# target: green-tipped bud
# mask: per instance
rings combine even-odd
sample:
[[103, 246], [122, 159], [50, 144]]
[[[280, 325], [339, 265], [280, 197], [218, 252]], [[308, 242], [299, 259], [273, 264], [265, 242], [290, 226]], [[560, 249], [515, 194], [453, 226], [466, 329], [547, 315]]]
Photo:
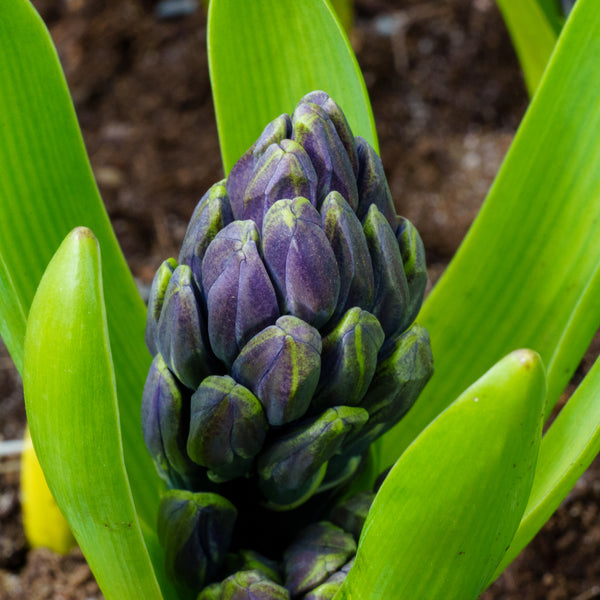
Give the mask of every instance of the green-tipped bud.
[[216, 494], [208, 493], [194, 493], [182, 490], [169, 490], [163, 497], [159, 506], [158, 527], [159, 540], [165, 551], [165, 568], [167, 575], [180, 584], [195, 590], [200, 590], [205, 584], [217, 579], [230, 544], [237, 512], [234, 506], [226, 499]]
[[158, 353], [158, 325], [167, 289], [173, 273], [177, 266], [177, 261], [173, 258], [169, 258], [162, 263], [155, 275], [152, 284], [149, 297], [147, 315], [145, 334], [145, 341], [151, 355], [154, 356]]
[[279, 317], [274, 326], [268, 327], [252, 338], [242, 350], [232, 367], [233, 377], [251, 390], [258, 397], [266, 412], [270, 425], [281, 425], [301, 417], [307, 410], [319, 380], [321, 365], [321, 341], [318, 331], [300, 319], [290, 316]]
[[237, 572], [224, 580], [221, 585], [221, 600], [289, 600], [290, 596], [288, 590], [267, 578], [262, 572], [250, 570]]
[[356, 553], [356, 544], [352, 536], [338, 527], [327, 521], [323, 521], [314, 524], [303, 530], [296, 540], [286, 551], [284, 555], [285, 570], [286, 574], [285, 585], [293, 597], [308, 592], [325, 581], [346, 563]]
[[332, 600], [341, 587], [346, 577], [345, 575], [338, 572], [336, 572], [323, 583], [301, 598], [304, 600]]
[[377, 355], [384, 341], [384, 333], [377, 319], [370, 313], [357, 307], [349, 309], [335, 329], [322, 339], [322, 364], [321, 379], [315, 397], [312, 402], [312, 408], [321, 409], [343, 403], [350, 406], [358, 405], [369, 387], [377, 366]]
[[190, 431], [187, 446], [187, 451], [191, 459], [197, 464], [209, 469], [208, 476], [215, 481], [224, 481], [247, 474], [255, 456], [262, 448], [268, 428], [266, 416], [258, 399], [247, 389], [228, 376], [208, 376], [191, 397]]
[[189, 428], [190, 416], [190, 403], [189, 394], [169, 370], [159, 353], [153, 360], [144, 388], [141, 410], [142, 429], [146, 446], [153, 459], [160, 475], [170, 486], [189, 487], [201, 476], [200, 470], [188, 457], [184, 441]]
[[293, 198], [300, 196], [307, 198], [312, 204], [316, 205], [317, 177], [313, 166], [307, 154], [299, 144], [291, 140], [284, 140], [279, 144], [273, 144], [269, 146], [256, 165], [251, 179], [244, 194], [242, 214], [239, 219], [252, 219], [261, 231], [264, 217], [269, 209], [277, 200]]
[[313, 103], [300, 103], [295, 110], [292, 118], [293, 128], [292, 138], [304, 147], [314, 166], [318, 179], [318, 197], [319, 205], [331, 191], [338, 191], [354, 210], [358, 204], [358, 193], [356, 181], [351, 161], [338, 134], [334, 125], [323, 108]]
[[354, 558], [334, 573], [323, 583], [304, 596], [303, 596], [302, 600], [332, 600], [341, 587], [346, 578], [348, 573], [354, 562]]
[[222, 584], [220, 583], [214, 583], [205, 587], [200, 593], [195, 600], [221, 600]]
[[240, 219], [243, 211], [243, 200], [246, 189], [252, 177], [255, 166], [262, 155], [271, 144], [277, 144], [291, 136], [292, 128], [290, 115], [283, 114], [267, 125], [258, 139], [244, 154], [236, 163], [228, 176], [226, 186], [235, 220]]
[[300, 104], [308, 104], [312, 103], [321, 107], [334, 126], [337, 133], [347, 154], [353, 169], [354, 176], [358, 177], [359, 163], [355, 139], [345, 116], [338, 104], [325, 92], [321, 91], [313, 91], [306, 95], [301, 99]]
[[373, 307], [371, 311], [378, 319], [386, 335], [386, 339], [390, 339], [405, 330], [409, 324], [408, 307], [408, 287], [396, 236], [385, 218], [375, 205], [371, 205], [364, 223], [364, 232], [371, 256], [373, 266], [375, 294]]
[[199, 202], [192, 216], [183, 241], [179, 256], [179, 263], [190, 266], [197, 285], [201, 288], [202, 276], [202, 260], [209, 245], [219, 231], [234, 220], [226, 189], [223, 181], [212, 186]]
[[403, 217], [399, 217], [399, 224], [396, 230], [396, 234], [402, 258], [408, 286], [409, 298], [407, 316], [406, 321], [412, 323], [417, 316], [423, 301], [428, 277], [426, 265], [425, 249], [420, 235], [412, 223]]
[[326, 198], [321, 208], [323, 230], [328, 239], [334, 253], [340, 275], [340, 289], [337, 304], [332, 317], [334, 322], [342, 316], [349, 309], [356, 306], [371, 311], [374, 294], [374, 280], [372, 264], [368, 246], [359, 220], [348, 204], [338, 192], [332, 192]]
[[241, 349], [251, 337], [275, 321], [280, 314], [274, 288], [259, 253], [258, 246], [260, 237], [255, 223], [251, 221], [235, 221], [219, 232], [208, 248], [203, 261], [203, 275], [202, 280], [207, 309], [208, 333], [212, 349], [217, 357], [230, 367]]
[[284, 140], [290, 138], [292, 133], [292, 121], [290, 115], [284, 113], [267, 125], [257, 140], [253, 148], [253, 153], [256, 161], [265, 152], [270, 145], [280, 143]]
[[247, 571], [255, 571], [259, 572], [272, 581], [279, 584], [283, 583], [279, 567], [276, 561], [270, 560], [254, 550], [242, 550], [233, 555], [228, 555], [226, 564], [228, 572]]
[[318, 212], [306, 198], [299, 197], [292, 200], [279, 200], [269, 210], [265, 216], [263, 227], [263, 244], [264, 258], [279, 295], [282, 300], [284, 310], [318, 328], [325, 324], [330, 318], [337, 304], [340, 286], [340, 277], [335, 256], [321, 225], [321, 218]]
[[385, 175], [381, 160], [373, 148], [362, 137], [356, 137], [359, 166], [357, 181], [359, 197], [359, 203], [356, 212], [359, 219], [364, 220], [371, 205], [375, 205], [385, 217], [394, 230], [396, 226], [397, 218], [391, 193]]
[[369, 414], [362, 408], [339, 406], [328, 410], [318, 417], [299, 425], [296, 429], [273, 442], [258, 458], [257, 467], [259, 479], [259, 487], [268, 500], [274, 505], [284, 508], [296, 506], [312, 495], [324, 477], [328, 460], [340, 450], [347, 436], [352, 435], [366, 423]]
[[174, 374], [189, 388], [195, 388], [210, 371], [212, 353], [207, 339], [205, 322], [201, 309], [199, 292], [193, 280], [190, 267], [180, 264], [173, 273], [166, 292], [158, 329], [158, 348], [166, 363]]
[[410, 329], [394, 341], [392, 353], [379, 364], [370, 387], [360, 405], [369, 412], [369, 422], [357, 435], [350, 446], [344, 449], [359, 454], [373, 441], [396, 424], [411, 408], [433, 373], [433, 359], [427, 330], [419, 324], [414, 324]]

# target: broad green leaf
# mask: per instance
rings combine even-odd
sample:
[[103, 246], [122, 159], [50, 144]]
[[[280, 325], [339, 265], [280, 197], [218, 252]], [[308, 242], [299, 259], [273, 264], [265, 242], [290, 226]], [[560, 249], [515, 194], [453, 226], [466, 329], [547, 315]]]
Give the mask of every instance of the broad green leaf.
[[596, 276], [600, 260], [600, 108], [600, 71], [597, 58], [600, 54], [600, 13], [594, 0], [579, 0], [562, 34], [545, 75], [482, 210], [450, 266], [426, 302], [418, 320], [430, 330], [436, 372], [415, 406], [399, 424], [381, 439], [383, 466], [392, 464], [416, 436], [462, 390], [501, 357], [516, 348], [527, 347], [539, 352], [548, 368], [547, 414], [552, 408], [576, 368], [600, 322], [600, 277]]
[[559, 34], [564, 24], [564, 17], [560, 8], [560, 0], [536, 0], [538, 5], [543, 11], [549, 24], [550, 24], [557, 36]]
[[538, 355], [528, 350], [518, 350], [507, 356], [467, 390], [418, 437], [397, 462], [380, 489], [364, 526], [355, 563], [335, 600], [372, 600], [398, 598], [461, 600], [475, 599], [483, 591], [511, 541], [529, 496], [541, 436], [545, 389], [544, 369]]
[[523, 71], [526, 84], [529, 95], [533, 96], [541, 79], [557, 39], [557, 33], [553, 28], [538, 0], [521, 0], [517, 3], [512, 0], [496, 0], [500, 9], [510, 34]]
[[496, 576], [508, 565], [529, 542], [550, 517], [600, 451], [600, 360], [597, 360], [594, 366], [568, 402], [543, 438], [531, 494], [521, 523], [510, 548], [497, 571]]
[[256, 139], [268, 123], [282, 113], [290, 113], [302, 96], [311, 91], [319, 89], [326, 91], [342, 108], [355, 135], [361, 135], [378, 150], [373, 118], [364, 82], [350, 45], [329, 4], [324, 0], [262, 0], [258, 2], [243, 0], [211, 0], [208, 24], [208, 45], [211, 80], [222, 156], [226, 174]]
[[339, 21], [346, 32], [350, 32], [353, 26], [354, 12], [353, 0], [331, 0], [331, 5], [335, 11]]
[[0, 4], [0, 334], [5, 341], [18, 369], [22, 372], [22, 352], [26, 318], [38, 283], [47, 264], [63, 239], [76, 226], [87, 226], [95, 231], [102, 249], [108, 320], [114, 358], [125, 459], [136, 504], [143, 521], [155, 525], [160, 481], [143, 443], [139, 421], [141, 394], [150, 359], [143, 342], [145, 310], [114, 235], [94, 181], [65, 81], [50, 37], [40, 18], [27, 0], [12, 0]]
[[22, 300], [19, 296], [12, 278], [11, 273], [0, 253], [0, 333], [6, 346], [10, 350], [12, 358], [17, 367], [22, 371], [23, 353], [23, 342], [25, 335], [27, 316], [27, 308], [28, 304]]
[[[99, 247], [91, 231], [86, 228], [77, 228], [66, 238], [49, 265], [32, 303], [26, 335], [24, 361], [24, 391], [32, 440], [52, 493], [68, 522], [90, 565], [106, 599], [163, 598], [142, 534], [123, 459], [115, 381], [103, 295]], [[159, 542], [154, 539], [155, 550]]]

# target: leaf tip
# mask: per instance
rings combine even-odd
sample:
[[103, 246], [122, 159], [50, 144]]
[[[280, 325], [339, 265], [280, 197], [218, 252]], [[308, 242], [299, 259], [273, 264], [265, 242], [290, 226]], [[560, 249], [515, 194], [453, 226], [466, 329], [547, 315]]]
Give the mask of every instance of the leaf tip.
[[71, 231], [69, 235], [71, 237], [76, 241], [97, 240], [92, 230], [87, 227], [83, 226], [78, 226]]
[[59, 255], [63, 253], [68, 254], [74, 253], [72, 256], [78, 255], [82, 252], [91, 256], [95, 259], [99, 258], [99, 242], [92, 230], [85, 226], [78, 226], [71, 230], [64, 240], [56, 254]]
[[532, 350], [528, 349], [520, 349], [516, 350], [512, 353], [512, 357], [526, 370], [531, 370], [542, 365], [541, 357], [538, 353]]

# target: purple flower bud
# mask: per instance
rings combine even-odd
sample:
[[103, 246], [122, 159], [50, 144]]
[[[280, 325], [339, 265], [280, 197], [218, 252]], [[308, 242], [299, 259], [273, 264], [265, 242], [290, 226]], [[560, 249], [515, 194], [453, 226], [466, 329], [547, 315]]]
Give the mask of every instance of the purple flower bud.
[[263, 573], [253, 570], [240, 571], [226, 578], [221, 585], [221, 600], [289, 600], [290, 596], [288, 590], [267, 578]]
[[189, 458], [186, 451], [185, 440], [188, 434], [190, 419], [190, 401], [189, 394], [170, 371], [161, 356], [157, 353], [150, 368], [144, 389], [141, 408], [141, 419], [144, 441], [161, 477], [171, 486], [189, 486], [202, 477], [200, 469]]
[[258, 250], [259, 234], [254, 221], [235, 221], [218, 233], [207, 249], [203, 262], [203, 287], [207, 306], [208, 330], [211, 346], [216, 356], [229, 366], [233, 361], [243, 346], [253, 335], [275, 322], [280, 313], [274, 289]]
[[291, 313], [317, 328], [325, 324], [330, 318], [336, 306], [340, 287], [340, 277], [334, 253], [322, 228], [320, 215], [307, 199], [298, 197], [292, 200], [280, 200], [271, 207], [265, 216], [263, 227], [263, 249], [265, 262], [283, 303], [283, 311]]
[[270, 425], [281, 425], [299, 418], [306, 412], [319, 379], [321, 364], [321, 339], [318, 331], [298, 318], [291, 316], [283, 316], [278, 319], [274, 325], [266, 328], [249, 341], [240, 353], [232, 368], [232, 375], [237, 381], [251, 390], [258, 397], [266, 412]]
[[362, 221], [366, 216], [371, 205], [374, 204], [386, 218], [392, 228], [395, 229], [397, 224], [397, 217], [391, 193], [385, 175], [381, 160], [373, 148], [362, 137], [356, 137], [359, 165], [357, 180], [359, 199], [358, 206], [356, 210], [358, 218]]
[[327, 115], [333, 124], [340, 139], [347, 153], [351, 163], [355, 178], [358, 174], [358, 158], [355, 140], [345, 115], [337, 103], [324, 91], [313, 91], [306, 95], [301, 99], [300, 104], [304, 103], [308, 104], [312, 103], [321, 107]]
[[292, 133], [292, 121], [290, 115], [284, 113], [267, 125], [255, 143], [253, 152], [255, 159], [258, 159], [272, 143], [280, 143], [284, 140], [290, 138]]
[[293, 126], [292, 138], [304, 147], [314, 166], [318, 179], [318, 206], [331, 191], [339, 191], [354, 211], [358, 205], [358, 193], [354, 171], [348, 154], [332, 122], [325, 111], [320, 106], [310, 103], [302, 103], [297, 106], [292, 118]]
[[321, 209], [323, 229], [334, 253], [340, 274], [340, 289], [337, 305], [332, 317], [332, 321], [336, 321], [350, 308], [357, 306], [366, 310], [371, 310], [374, 296], [374, 284], [372, 263], [362, 226], [360, 222], [348, 204], [338, 192], [332, 192], [326, 197]]
[[301, 600], [333, 600], [337, 592], [338, 592], [346, 578], [346, 574], [338, 571], [332, 575], [324, 582], [303, 596]]
[[248, 472], [254, 457], [262, 448], [268, 428], [267, 420], [260, 402], [248, 389], [237, 383], [230, 376], [210, 376], [203, 380], [191, 399], [190, 431], [186, 450], [194, 462], [209, 469], [208, 475], [211, 480], [220, 482], [244, 475]]
[[299, 505], [314, 493], [325, 474], [328, 460], [340, 450], [346, 437], [353, 434], [363, 426], [369, 417], [364, 409], [356, 407], [338, 406], [327, 410], [319, 416], [308, 421], [302, 422], [291, 431], [278, 438], [259, 455], [257, 465], [260, 489], [271, 503], [280, 507], [291, 507]]
[[321, 521], [306, 528], [286, 551], [284, 557], [286, 575], [285, 586], [290, 592], [293, 598], [311, 590], [325, 581], [346, 563], [356, 552], [356, 544], [351, 535], [329, 522]]
[[313, 166], [307, 154], [299, 144], [291, 140], [284, 140], [277, 144], [269, 146], [255, 166], [252, 177], [244, 193], [240, 219], [253, 219], [260, 230], [262, 227], [264, 216], [273, 203], [280, 199], [289, 199], [302, 196], [310, 200], [311, 204], [316, 205], [317, 176]]
[[356, 307], [347, 311], [334, 330], [322, 339], [322, 365], [320, 382], [311, 406], [317, 410], [342, 404], [352, 406], [359, 404], [368, 389], [377, 366], [377, 355], [384, 341], [384, 333], [378, 320], [371, 314]]
[[199, 590], [207, 583], [217, 578], [229, 547], [237, 514], [235, 507], [227, 500], [219, 495], [211, 493], [194, 493], [182, 490], [168, 490], [161, 499], [158, 518], [158, 534], [159, 540], [165, 551], [165, 570], [172, 580], [193, 590]]
[[254, 550], [249, 550], [245, 549], [239, 551], [235, 554], [228, 555], [226, 565], [228, 572], [245, 571], [257, 571], [275, 583], [282, 584], [282, 580], [279, 565], [275, 560], [270, 560]]
[[375, 205], [370, 206], [363, 228], [373, 266], [375, 291], [373, 307], [371, 311], [378, 319], [388, 339], [402, 332], [409, 325], [407, 308], [408, 302], [408, 287], [396, 236], [385, 218]]
[[177, 266], [177, 261], [173, 258], [169, 258], [162, 263], [156, 273], [153, 280], [149, 296], [145, 334], [145, 341], [150, 354], [154, 357], [158, 352], [158, 324], [164, 301], [167, 288], [173, 272]]
[[214, 583], [204, 587], [195, 600], [221, 600], [222, 587], [221, 583]]
[[187, 387], [194, 389], [210, 371], [210, 367], [213, 359], [206, 336], [205, 320], [201, 311], [200, 296], [192, 277], [191, 269], [185, 265], [179, 265], [173, 273], [166, 292], [158, 329], [158, 348], [169, 368]]
[[379, 364], [371, 384], [361, 404], [369, 413], [369, 419], [364, 428], [349, 440], [343, 452], [359, 454], [372, 442], [394, 426], [411, 408], [433, 373], [433, 361], [428, 332], [424, 327], [415, 323], [410, 329], [394, 340], [391, 353]]
[[307, 594], [303, 596], [302, 600], [333, 600], [346, 578], [354, 562], [354, 559], [351, 560], [330, 576], [324, 582]]
[[226, 185], [235, 219], [240, 219], [243, 207], [243, 200], [246, 188], [251, 179], [255, 165], [268, 147], [273, 143], [277, 144], [283, 140], [290, 137], [292, 129], [290, 115], [284, 114], [278, 117], [266, 126], [261, 135], [258, 139], [240, 159], [236, 163], [228, 176]]
[[423, 301], [428, 277], [426, 266], [425, 249], [421, 238], [417, 230], [413, 224], [405, 218], [401, 217], [396, 232], [396, 236], [398, 241], [408, 285], [409, 299], [406, 322], [412, 323], [417, 316]]
[[233, 216], [227, 193], [222, 181], [209, 189], [198, 204], [189, 223], [179, 256], [179, 263], [190, 266], [197, 285], [201, 288], [202, 275], [201, 270], [202, 260], [208, 246], [217, 233], [233, 220]]

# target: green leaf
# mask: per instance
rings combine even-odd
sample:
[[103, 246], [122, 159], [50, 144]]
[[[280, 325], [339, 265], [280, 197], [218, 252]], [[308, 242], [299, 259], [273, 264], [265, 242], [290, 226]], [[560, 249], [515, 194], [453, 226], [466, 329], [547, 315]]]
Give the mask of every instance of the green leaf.
[[373, 118], [364, 82], [350, 45], [329, 4], [323, 0], [264, 0], [257, 2], [242, 0], [211, 0], [208, 23], [208, 48], [211, 79], [222, 157], [226, 174], [255, 140], [270, 121], [282, 113], [290, 113], [304, 94], [317, 89], [326, 91], [341, 106], [355, 135], [361, 135], [378, 150]]
[[512, 0], [496, 0], [509, 31], [524, 74], [526, 84], [529, 95], [533, 96], [541, 79], [557, 39], [557, 33], [550, 23], [546, 14], [537, 0], [521, 0], [517, 3]]
[[560, 8], [560, 0], [537, 0], [537, 4], [543, 11], [549, 24], [550, 24], [557, 36], [560, 32], [564, 24], [564, 17]]
[[594, 0], [579, 0], [562, 34], [544, 78], [480, 214], [446, 272], [427, 300], [418, 320], [430, 330], [436, 372], [411, 412], [381, 440], [383, 466], [391, 464], [422, 430], [462, 390], [500, 358], [515, 348], [528, 347], [539, 352], [548, 368], [547, 413], [552, 409], [600, 324], [600, 277], [596, 274], [600, 261], [600, 105], [597, 92], [600, 87], [600, 70], [596, 61], [600, 53], [600, 13]]
[[475, 600], [484, 589], [502, 557], [516, 530], [529, 496], [541, 435], [545, 388], [544, 370], [539, 355], [527, 350], [519, 350], [507, 356], [467, 390], [418, 437], [397, 462], [379, 491], [364, 526], [355, 563], [335, 600], [369, 600], [399, 598]]
[[[163, 598], [142, 534], [123, 459], [115, 381], [103, 296], [99, 248], [91, 230], [78, 227], [66, 238], [49, 265], [32, 304], [26, 333], [24, 363], [24, 388], [28, 418], [34, 446], [54, 497], [65, 516], [92, 569], [105, 596], [112, 599]], [[154, 551], [159, 550], [155, 533], [146, 537], [153, 541]]]
[[598, 359], [594, 366], [568, 402], [543, 438], [531, 494], [521, 523], [510, 548], [497, 571], [495, 577], [512, 561], [542, 527], [576, 483], [579, 478], [600, 451], [600, 363]]
[[40, 18], [27, 0], [13, 0], [0, 3], [0, 153], [0, 332], [20, 372], [26, 318], [36, 289], [45, 267], [64, 238], [76, 226], [88, 226], [97, 235], [102, 250], [108, 321], [115, 366], [125, 459], [137, 508], [145, 523], [155, 525], [161, 484], [143, 442], [139, 420], [142, 388], [151, 359], [144, 345], [145, 309], [121, 252], [95, 184], [66, 84], [50, 37]]
[[331, 0], [331, 6], [335, 11], [339, 21], [346, 32], [350, 32], [353, 26], [354, 14], [353, 0]]
[[27, 308], [25, 303], [19, 297], [9, 269], [0, 253], [0, 317], [0, 330], [5, 344], [11, 351], [11, 355], [14, 362], [22, 372], [23, 354], [23, 341], [25, 336], [25, 332], [27, 319]]

